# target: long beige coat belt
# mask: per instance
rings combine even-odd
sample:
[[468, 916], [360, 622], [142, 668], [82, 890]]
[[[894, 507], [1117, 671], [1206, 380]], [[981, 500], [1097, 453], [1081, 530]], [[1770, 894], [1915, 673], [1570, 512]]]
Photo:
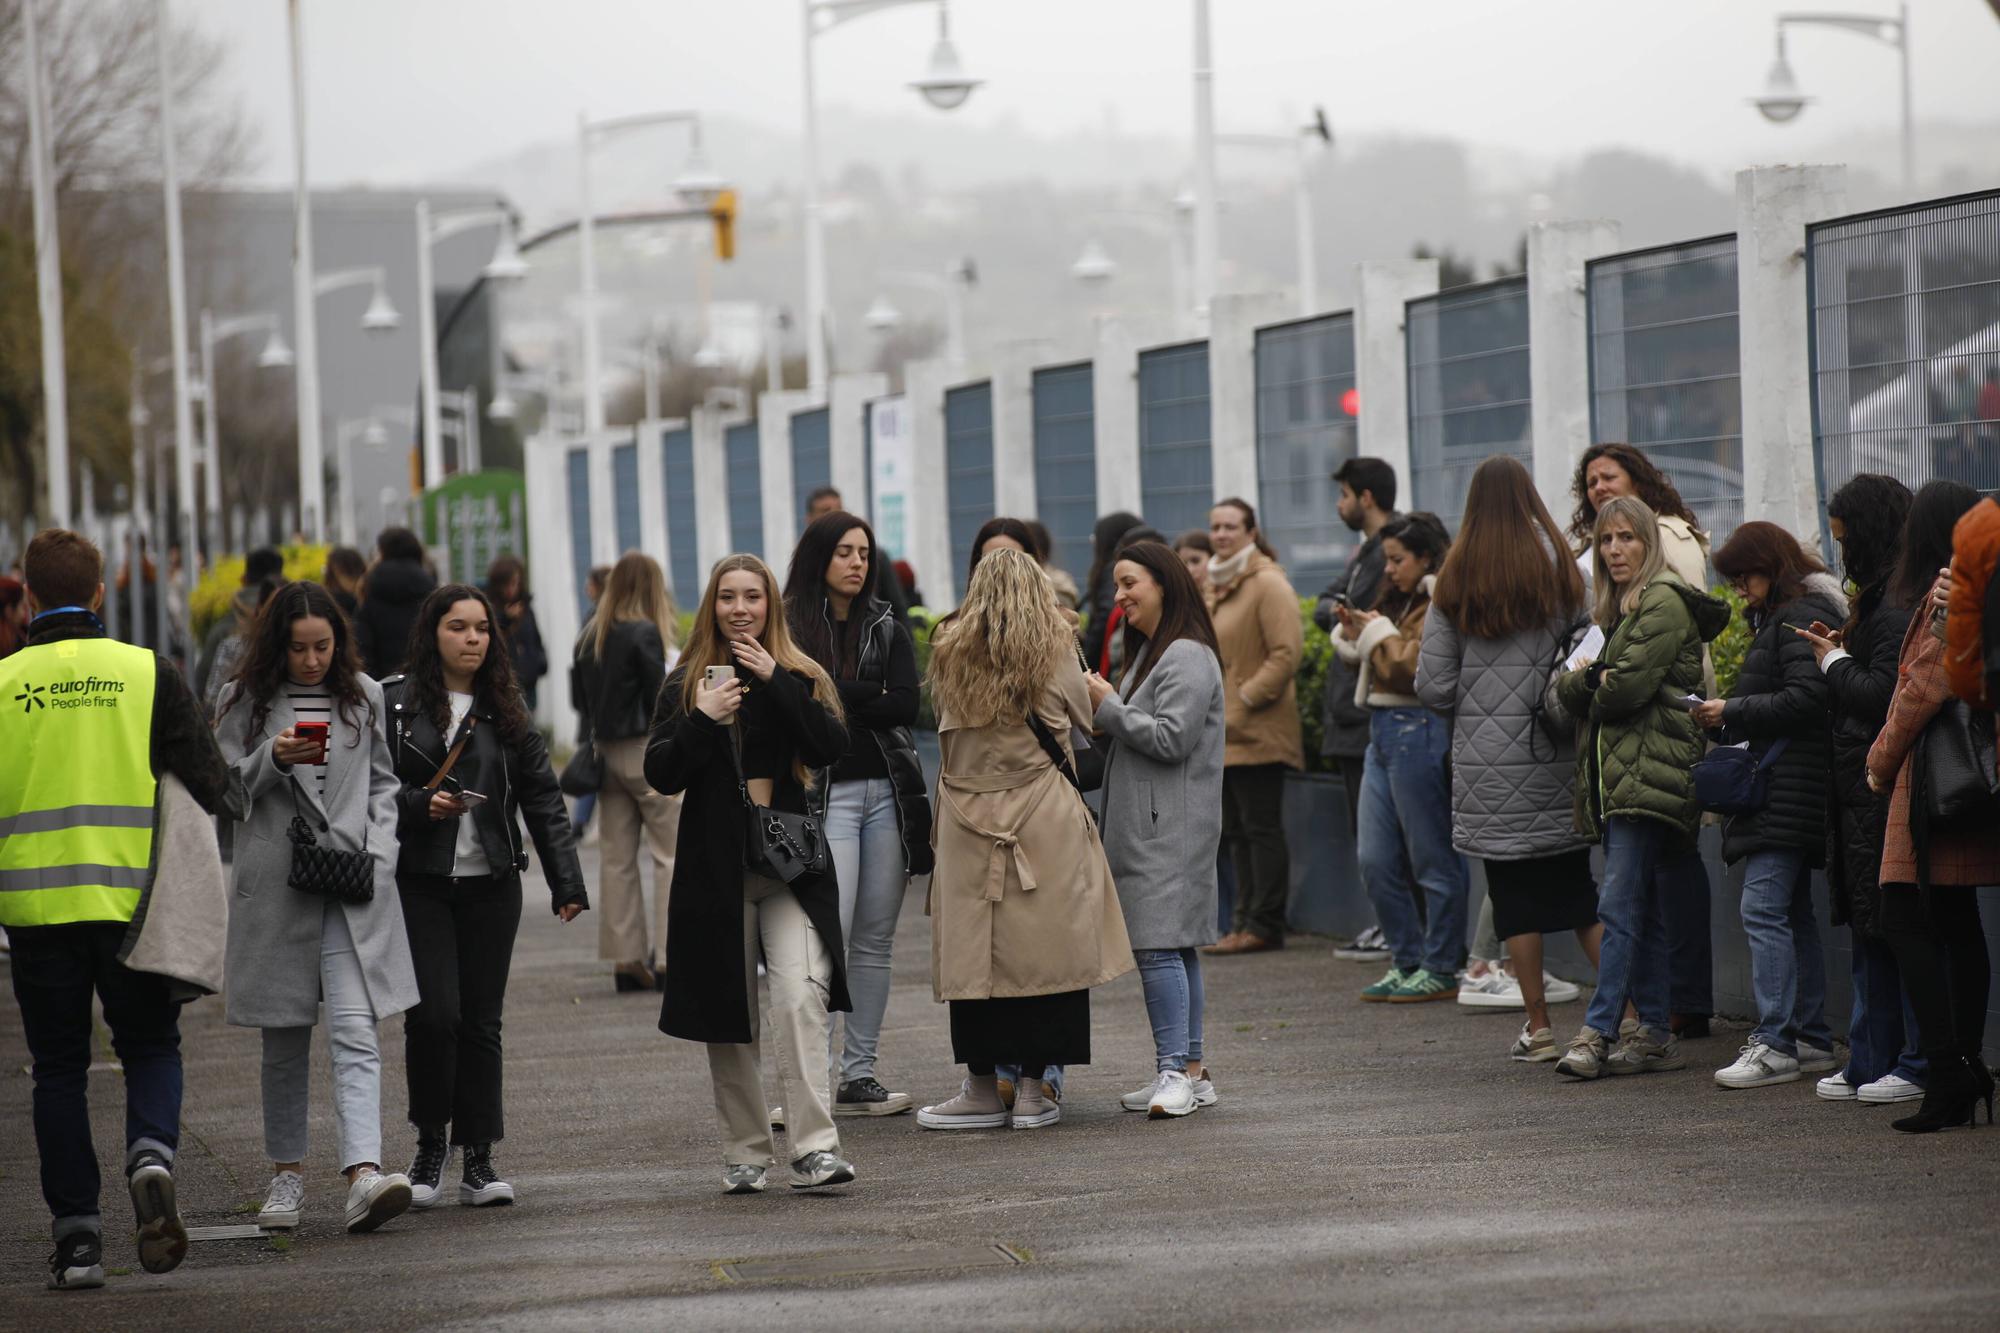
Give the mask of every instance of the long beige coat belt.
[[[993, 831], [978, 825], [964, 813], [953, 794], [954, 790], [972, 794], [983, 794], [1017, 789], [1029, 785], [1051, 770], [1052, 765], [1044, 764], [1035, 768], [987, 775], [943, 776], [940, 781], [940, 792], [945, 808], [962, 828], [991, 844], [982, 891], [983, 900], [999, 903], [1003, 896], [1007, 862], [1011, 859], [1024, 892], [1032, 892], [1038, 886], [1033, 869], [1021, 845], [1018, 831]], [[1043, 789], [1022, 813], [1017, 829], [1026, 825], [1055, 784], [1044, 784]]]

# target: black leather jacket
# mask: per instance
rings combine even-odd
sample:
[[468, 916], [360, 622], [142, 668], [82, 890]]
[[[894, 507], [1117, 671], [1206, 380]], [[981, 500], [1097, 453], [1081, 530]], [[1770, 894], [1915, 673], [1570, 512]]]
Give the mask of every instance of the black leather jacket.
[[552, 911], [572, 902], [588, 908], [588, 898], [577, 855], [571, 824], [541, 734], [531, 728], [510, 745], [489, 709], [474, 709], [479, 722], [450, 776], [461, 788], [485, 794], [489, 799], [469, 815], [434, 821], [429, 816], [430, 792], [424, 789], [450, 749], [434, 722], [408, 703], [407, 677], [399, 674], [382, 681], [393, 763], [402, 786], [398, 796], [399, 875], [451, 875], [460, 818], [472, 817], [493, 875], [525, 871], [528, 861], [515, 817], [518, 810], [525, 821], [551, 891]]
[[587, 628], [576, 644], [571, 675], [571, 701], [594, 740], [611, 741], [649, 736], [654, 707], [666, 675], [665, 650], [658, 628], [648, 621], [633, 620], [614, 623], [607, 638], [602, 665], [593, 655], [593, 633]]
[[[924, 777], [910, 727], [917, 714], [917, 689], [907, 687], [915, 682], [914, 648], [909, 631], [887, 603], [874, 599], [853, 612], [863, 616], [859, 645], [859, 660], [851, 677], [836, 680], [850, 733], [850, 750], [869, 745], [880, 749], [896, 799], [899, 828], [905, 848], [908, 875], [930, 874], [935, 862], [931, 842], [932, 813]], [[827, 634], [832, 635], [831, 613], [822, 598], [819, 613], [828, 617]], [[903, 672], [892, 672], [892, 660], [904, 658]], [[892, 679], [907, 672], [908, 680]], [[836, 766], [831, 778], [841, 777]]]

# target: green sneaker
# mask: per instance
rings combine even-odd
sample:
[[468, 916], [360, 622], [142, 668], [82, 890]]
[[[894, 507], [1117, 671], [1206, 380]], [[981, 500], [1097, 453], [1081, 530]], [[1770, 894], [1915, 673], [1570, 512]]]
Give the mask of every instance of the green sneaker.
[[1439, 975], [1420, 968], [1406, 976], [1402, 985], [1386, 996], [1387, 1002], [1401, 1004], [1456, 999], [1459, 987], [1456, 975]]
[[1392, 966], [1380, 980], [1364, 989], [1360, 994], [1360, 999], [1365, 1002], [1381, 1002], [1387, 1000], [1404, 985], [1410, 975]]

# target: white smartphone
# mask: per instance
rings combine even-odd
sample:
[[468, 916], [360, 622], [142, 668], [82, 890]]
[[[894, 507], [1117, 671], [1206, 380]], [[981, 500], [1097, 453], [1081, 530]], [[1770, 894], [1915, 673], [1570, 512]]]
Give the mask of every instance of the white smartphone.
[[[704, 683], [708, 689], [712, 690], [718, 687], [722, 682], [734, 679], [736, 674], [734, 666], [726, 665], [709, 666], [705, 671]], [[734, 716], [723, 718], [721, 725], [734, 725]]]

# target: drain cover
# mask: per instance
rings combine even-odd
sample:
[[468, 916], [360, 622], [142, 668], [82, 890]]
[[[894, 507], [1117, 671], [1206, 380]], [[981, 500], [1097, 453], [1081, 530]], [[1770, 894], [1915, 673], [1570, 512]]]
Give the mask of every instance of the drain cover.
[[950, 1269], [1011, 1267], [1028, 1263], [1031, 1257], [1025, 1249], [1004, 1243], [937, 1245], [901, 1249], [769, 1257], [715, 1262], [711, 1269], [723, 1281], [740, 1282], [870, 1276]]

